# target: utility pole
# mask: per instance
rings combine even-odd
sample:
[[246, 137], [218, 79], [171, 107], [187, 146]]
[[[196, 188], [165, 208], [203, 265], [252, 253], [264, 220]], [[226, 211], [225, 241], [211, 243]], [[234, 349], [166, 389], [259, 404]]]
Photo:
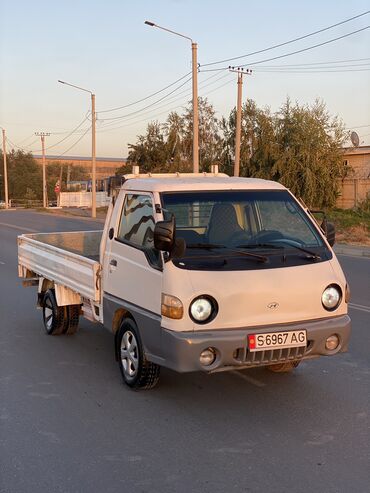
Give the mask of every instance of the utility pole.
[[92, 127], [92, 218], [96, 218], [96, 122], [95, 99], [95, 94], [91, 93], [91, 97]]
[[193, 115], [193, 173], [199, 173], [199, 126], [198, 103], [198, 86], [197, 77], [198, 73], [197, 52], [197, 43], [192, 41], [192, 81]]
[[3, 143], [3, 152], [4, 172], [4, 181], [5, 197], [4, 195], [5, 201], [5, 207], [7, 210], [9, 206], [8, 195], [8, 188], [7, 167], [7, 163], [6, 146], [6, 142], [5, 129], [2, 129]]
[[244, 70], [243, 68], [229, 66], [229, 71], [232, 72], [237, 73], [237, 100], [236, 123], [235, 148], [234, 174], [234, 176], [239, 176], [240, 166], [240, 158], [241, 136], [241, 127], [242, 105], [242, 93], [243, 79], [243, 75], [252, 75], [252, 70], [248, 69]]
[[50, 133], [44, 132], [35, 132], [35, 136], [40, 136], [41, 140], [42, 148], [42, 153], [43, 183], [43, 207], [46, 208], [47, 206], [47, 193], [46, 174], [46, 170], [45, 149], [45, 136], [50, 136]]

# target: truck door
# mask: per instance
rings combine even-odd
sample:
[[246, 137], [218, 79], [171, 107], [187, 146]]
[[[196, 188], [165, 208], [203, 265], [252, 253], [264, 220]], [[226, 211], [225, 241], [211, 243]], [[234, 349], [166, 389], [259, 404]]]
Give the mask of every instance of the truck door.
[[[154, 248], [154, 232], [155, 220], [154, 203], [152, 194], [143, 192], [127, 192], [124, 198], [122, 210], [118, 216], [114, 230], [114, 236], [107, 246], [104, 265], [104, 318], [110, 318], [107, 311], [112, 311], [120, 306], [130, 311], [133, 315], [139, 327], [140, 332], [148, 341], [143, 341], [145, 346], [152, 346], [159, 347], [160, 341], [161, 298], [162, 282], [162, 254]], [[145, 335], [149, 331], [149, 332], [150, 342]]]

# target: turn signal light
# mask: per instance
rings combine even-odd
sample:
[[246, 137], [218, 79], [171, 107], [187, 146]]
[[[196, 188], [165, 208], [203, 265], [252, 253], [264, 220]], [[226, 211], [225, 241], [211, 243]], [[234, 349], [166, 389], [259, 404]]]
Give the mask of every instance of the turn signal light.
[[161, 310], [162, 315], [172, 319], [181, 319], [183, 316], [183, 305], [181, 300], [171, 295], [166, 294], [162, 293]]
[[345, 289], [345, 302], [348, 303], [349, 303], [351, 296], [350, 288], [347, 282]]

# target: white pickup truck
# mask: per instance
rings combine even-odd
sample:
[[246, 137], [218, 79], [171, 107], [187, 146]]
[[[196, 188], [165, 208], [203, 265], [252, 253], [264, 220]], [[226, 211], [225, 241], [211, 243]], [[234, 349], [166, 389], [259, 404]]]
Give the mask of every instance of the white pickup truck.
[[138, 171], [123, 177], [118, 187], [111, 190], [112, 199], [103, 231], [20, 235], [18, 239], [19, 274], [25, 285], [38, 285], [38, 306], [42, 308], [45, 330], [49, 335], [72, 334], [77, 330], [80, 315], [103, 325], [115, 334], [115, 353], [125, 383], [133, 389], [150, 388], [157, 383], [161, 365], [180, 372], [201, 371], [214, 372], [264, 366], [274, 371], [291, 371], [303, 360], [346, 351], [351, 329], [348, 314], [349, 288], [332, 248], [335, 237], [334, 228], [325, 219], [321, 228], [306, 208], [284, 187], [276, 182], [254, 179], [228, 177], [215, 169], [213, 173], [140, 175]]

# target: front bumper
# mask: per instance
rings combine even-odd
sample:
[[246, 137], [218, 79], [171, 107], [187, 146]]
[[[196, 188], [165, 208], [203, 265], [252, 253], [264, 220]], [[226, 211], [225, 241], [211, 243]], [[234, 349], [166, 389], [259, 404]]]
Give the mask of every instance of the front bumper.
[[[160, 364], [179, 372], [205, 371], [211, 372], [262, 366], [289, 361], [295, 361], [323, 356], [328, 356], [347, 351], [351, 328], [351, 321], [348, 315], [325, 319], [284, 325], [236, 329], [190, 332], [178, 332], [162, 329], [161, 341], [162, 351], [162, 356]], [[247, 338], [249, 334], [298, 330], [307, 329], [307, 347], [279, 350], [272, 350], [250, 353], [247, 347]], [[209, 347], [216, 348], [217, 356], [216, 361], [210, 366], [206, 367], [201, 365], [199, 359], [200, 352]], [[330, 351], [325, 348], [325, 342], [328, 336], [338, 334], [340, 343], [336, 350]]]

